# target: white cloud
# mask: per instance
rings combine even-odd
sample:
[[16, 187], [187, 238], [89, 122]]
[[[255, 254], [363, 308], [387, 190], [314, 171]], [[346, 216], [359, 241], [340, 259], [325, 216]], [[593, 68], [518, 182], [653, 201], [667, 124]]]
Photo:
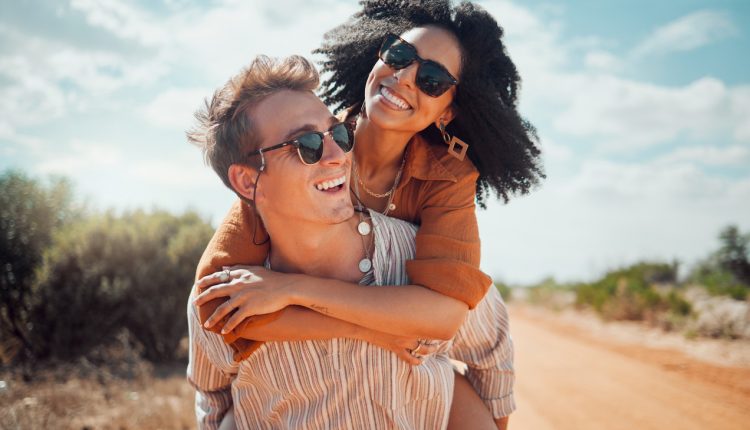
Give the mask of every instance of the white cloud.
[[121, 38], [134, 40], [145, 46], [157, 46], [163, 43], [168, 37], [164, 29], [160, 27], [156, 18], [151, 16], [141, 9], [122, 1], [112, 0], [72, 0], [70, 4], [72, 8], [83, 12], [87, 21], [90, 25], [104, 29]]
[[587, 52], [584, 58], [584, 65], [588, 68], [605, 71], [613, 71], [621, 67], [621, 60], [616, 56], [608, 51], [600, 50], [594, 50]]
[[196, 161], [200, 157], [197, 150], [189, 152], [194, 156], [190, 157], [179, 157], [169, 160], [142, 160], [137, 162], [128, 169], [132, 176], [155, 186], [183, 187], [187, 189], [204, 186], [208, 184], [220, 183], [220, 180], [209, 167], [201, 166], [199, 167]]
[[166, 71], [160, 59], [139, 60], [125, 57], [113, 51], [100, 51], [85, 50], [53, 40], [30, 35], [5, 27], [0, 27], [0, 35], [7, 39], [11, 48], [9, 53], [0, 56], [0, 74], [7, 82], [0, 86], [0, 124], [4, 123], [8, 129], [34, 125], [99, 106], [111, 108], [115, 103], [109, 96], [119, 90], [148, 85], [164, 75]]
[[724, 83], [714, 78], [701, 78], [685, 86], [672, 88], [625, 79], [612, 75], [557, 75], [558, 84], [549, 90], [547, 96], [567, 100], [567, 104], [554, 121], [555, 128], [564, 133], [580, 137], [587, 136], [599, 139], [603, 148], [616, 151], [641, 149], [649, 146], [667, 144], [681, 135], [701, 139], [712, 138], [715, 133], [725, 131], [737, 138], [744, 139], [746, 134], [747, 103], [740, 102], [739, 95], [748, 92], [745, 87], [726, 87]]
[[676, 162], [689, 162], [699, 164], [715, 166], [746, 166], [750, 165], [750, 146], [732, 145], [727, 147], [707, 146], [694, 146], [679, 148], [672, 152], [659, 158], [659, 161], [667, 163]]
[[39, 173], [48, 174], [61, 174], [71, 176], [75, 175], [80, 171], [106, 168], [117, 165], [122, 163], [123, 154], [120, 148], [112, 145], [95, 142], [82, 141], [77, 139], [72, 142], [63, 150], [58, 149], [54, 154], [48, 154], [45, 160], [40, 162], [36, 165], [36, 169]]
[[638, 56], [658, 54], [671, 52], [688, 51], [708, 45], [722, 39], [738, 34], [738, 30], [728, 13], [721, 11], [704, 10], [691, 13], [658, 28], [634, 49], [633, 53]]
[[482, 267], [492, 275], [510, 282], [525, 283], [536, 282], [551, 274], [564, 281], [590, 280], [613, 268], [645, 259], [666, 261], [676, 258], [687, 264], [706, 256], [716, 245], [716, 236], [721, 228], [730, 223], [739, 223], [742, 230], [750, 228], [745, 215], [750, 213], [750, 176], [737, 180], [717, 178], [686, 162], [615, 163], [607, 160], [594, 159], [584, 162], [580, 170], [571, 177], [550, 178], [540, 190], [527, 197], [517, 199], [506, 205], [492, 204], [489, 209], [478, 213], [482, 243]]
[[143, 108], [142, 113], [146, 120], [153, 124], [178, 130], [186, 130], [192, 125], [195, 111], [201, 106], [204, 99], [211, 96], [212, 92], [207, 89], [200, 89], [191, 88], [187, 89], [170, 89], [160, 94], [147, 105]]

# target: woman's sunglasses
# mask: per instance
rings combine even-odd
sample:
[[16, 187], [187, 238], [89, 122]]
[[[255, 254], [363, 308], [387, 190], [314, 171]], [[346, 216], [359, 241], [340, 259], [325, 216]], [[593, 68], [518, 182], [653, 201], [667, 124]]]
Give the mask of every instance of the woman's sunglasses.
[[[325, 132], [314, 131], [305, 133], [292, 140], [283, 142], [269, 147], [256, 150], [247, 154], [249, 156], [261, 155], [262, 158], [264, 153], [285, 147], [290, 145], [295, 147], [301, 161], [306, 165], [313, 165], [319, 162], [323, 155], [325, 135], [330, 135], [338, 146], [346, 153], [350, 152], [354, 145], [354, 138], [353, 125], [349, 123], [337, 123]], [[265, 165], [265, 161], [263, 158], [262, 169]]]
[[418, 56], [416, 47], [393, 34], [388, 34], [383, 42], [378, 55], [383, 62], [392, 68], [396, 70], [404, 69], [416, 61], [419, 63], [416, 78], [416, 86], [427, 95], [433, 97], [438, 97], [444, 93], [452, 86], [458, 84], [458, 80], [452, 76], [448, 70], [441, 64], [431, 60], [425, 60]]

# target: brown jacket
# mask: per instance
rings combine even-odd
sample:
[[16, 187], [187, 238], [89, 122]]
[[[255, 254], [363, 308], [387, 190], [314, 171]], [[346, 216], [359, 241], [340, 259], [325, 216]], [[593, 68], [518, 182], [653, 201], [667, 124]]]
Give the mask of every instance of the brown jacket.
[[[393, 200], [395, 207], [389, 215], [421, 225], [416, 237], [416, 259], [407, 262], [407, 272], [412, 284], [423, 286], [467, 303], [471, 309], [482, 299], [491, 283], [491, 279], [479, 270], [480, 256], [480, 244], [475, 209], [475, 190], [478, 173], [470, 160], [460, 161], [448, 154], [446, 146], [432, 145], [418, 134], [410, 142], [401, 182], [397, 188]], [[243, 265], [263, 265], [268, 252], [268, 245], [257, 246], [253, 244], [253, 233], [256, 222], [260, 222], [249, 205], [238, 200], [218, 228], [203, 255], [197, 269], [197, 279], [222, 270], [222, 266]], [[246, 357], [259, 346], [260, 342], [241, 339], [241, 333], [249, 326], [275, 320], [281, 312], [247, 319], [231, 333], [225, 335], [225, 340], [237, 349], [240, 357]], [[202, 306], [199, 310], [201, 322], [205, 321], [221, 302], [217, 299]], [[258, 225], [255, 241], [259, 242], [267, 237], [262, 225]], [[218, 332], [222, 323], [213, 328]]]

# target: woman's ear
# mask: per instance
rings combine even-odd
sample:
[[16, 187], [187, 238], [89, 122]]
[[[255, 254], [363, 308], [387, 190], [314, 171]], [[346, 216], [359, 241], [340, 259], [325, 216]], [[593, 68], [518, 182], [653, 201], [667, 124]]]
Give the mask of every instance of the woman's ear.
[[249, 166], [237, 164], [232, 164], [229, 168], [228, 173], [228, 177], [233, 189], [239, 194], [249, 200], [253, 199], [255, 191], [256, 183], [258, 176], [258, 170]]
[[455, 110], [452, 103], [439, 115], [434, 124], [436, 128], [440, 129], [440, 122], [447, 126], [455, 117]]

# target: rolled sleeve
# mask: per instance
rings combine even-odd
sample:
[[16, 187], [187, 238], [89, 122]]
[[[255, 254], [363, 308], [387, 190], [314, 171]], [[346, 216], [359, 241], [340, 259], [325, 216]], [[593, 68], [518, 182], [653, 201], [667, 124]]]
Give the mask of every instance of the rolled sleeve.
[[221, 337], [214, 333], [203, 330], [200, 324], [191, 296], [188, 303], [187, 311], [189, 334], [189, 359], [186, 376], [188, 381], [196, 390], [195, 405], [196, 420], [199, 429], [217, 429], [228, 410], [232, 405], [232, 396], [231, 387], [239, 365], [233, 360], [232, 349], [224, 343]]
[[509, 416], [516, 408], [513, 392], [515, 378], [513, 363], [513, 343], [510, 335], [507, 309], [497, 289], [493, 285], [474, 310], [470, 311], [465, 322], [456, 334], [449, 356], [467, 364], [466, 377], [490, 410], [495, 418]]

